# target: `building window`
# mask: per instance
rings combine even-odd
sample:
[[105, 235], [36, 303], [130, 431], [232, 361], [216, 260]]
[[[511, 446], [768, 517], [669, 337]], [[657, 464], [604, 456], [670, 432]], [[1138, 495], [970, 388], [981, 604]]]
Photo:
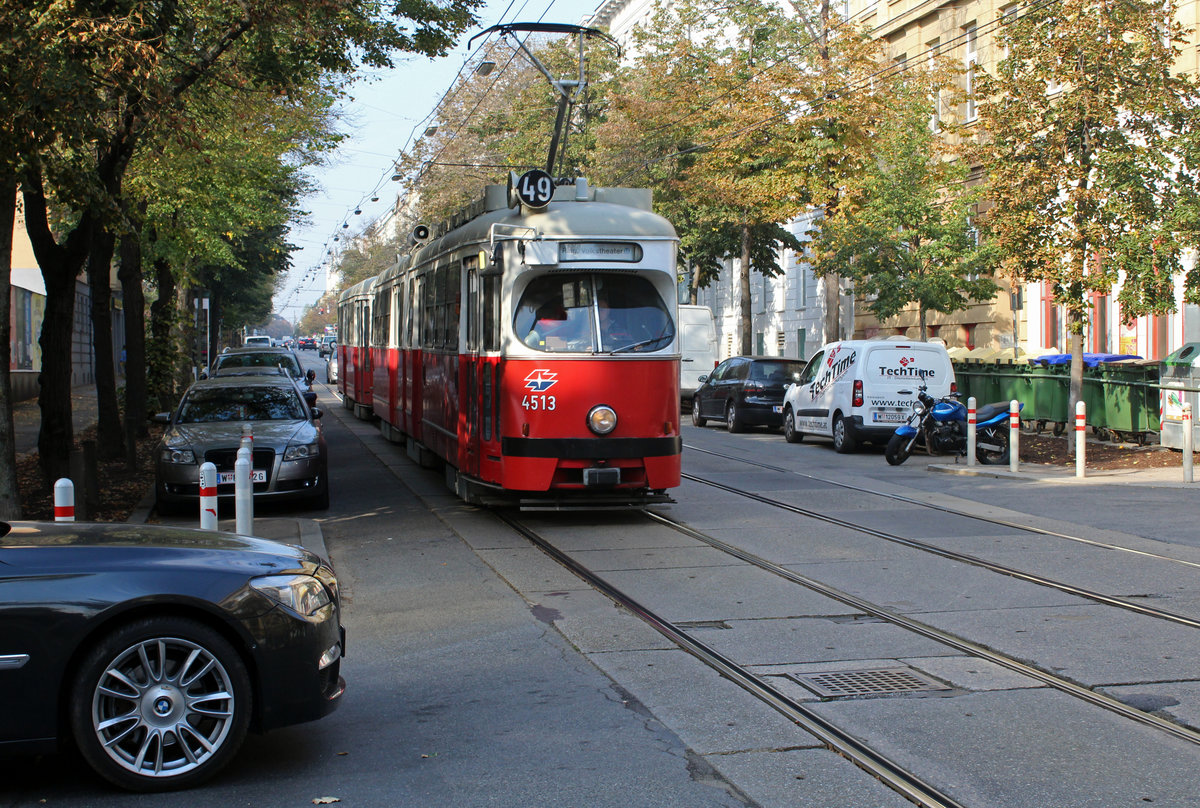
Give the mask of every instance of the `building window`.
[[965, 88], [967, 99], [965, 121], [970, 122], [977, 120], [977, 111], [975, 95], [975, 75], [978, 57], [977, 27], [973, 24], [965, 28], [964, 72], [966, 84]]

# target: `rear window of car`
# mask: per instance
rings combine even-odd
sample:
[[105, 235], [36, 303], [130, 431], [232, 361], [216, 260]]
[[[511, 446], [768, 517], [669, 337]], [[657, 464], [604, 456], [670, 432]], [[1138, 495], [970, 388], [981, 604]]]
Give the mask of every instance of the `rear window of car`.
[[301, 378], [303, 374], [297, 360], [289, 353], [256, 353], [226, 354], [217, 359], [215, 370], [228, 370], [234, 368], [273, 368], [284, 367], [293, 378]]
[[763, 381], [775, 383], [789, 383], [794, 381], [794, 374], [801, 373], [804, 369], [804, 362], [780, 360], [782, 361], [757, 361], [752, 363], [750, 374], [750, 379], [756, 381]]
[[177, 423], [204, 423], [238, 421], [291, 420], [300, 420], [305, 418], [304, 406], [296, 391], [290, 388], [258, 386], [242, 387], [208, 387], [190, 392], [181, 404]]

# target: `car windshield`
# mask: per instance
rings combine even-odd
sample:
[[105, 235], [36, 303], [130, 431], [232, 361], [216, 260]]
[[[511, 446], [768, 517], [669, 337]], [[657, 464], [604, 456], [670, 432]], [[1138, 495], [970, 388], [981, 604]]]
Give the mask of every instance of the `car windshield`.
[[236, 368], [255, 369], [284, 367], [292, 378], [298, 379], [302, 378], [303, 374], [298, 362], [291, 354], [283, 352], [253, 352], [249, 353], [229, 354], [220, 356], [213, 371], [225, 371]]
[[602, 273], [556, 273], [535, 278], [525, 290], [515, 310], [514, 331], [526, 345], [539, 351], [611, 353], [656, 351], [669, 347], [675, 339], [675, 327], [668, 309], [650, 282], [643, 277]]
[[177, 423], [203, 423], [237, 421], [300, 420], [305, 418], [304, 406], [295, 389], [257, 385], [253, 386], [232, 386], [210, 387], [191, 391], [185, 398], [180, 407]]
[[795, 374], [802, 372], [804, 368], [804, 363], [797, 361], [757, 361], [752, 363], [749, 376], [750, 380], [781, 384], [793, 382]]

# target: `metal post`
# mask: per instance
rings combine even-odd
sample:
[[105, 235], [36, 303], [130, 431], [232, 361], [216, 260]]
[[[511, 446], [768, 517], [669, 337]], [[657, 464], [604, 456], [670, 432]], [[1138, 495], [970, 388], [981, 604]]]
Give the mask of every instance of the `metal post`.
[[1086, 433], [1086, 403], [1081, 399], [1076, 405], [1075, 421], [1076, 459], [1076, 478], [1084, 478], [1086, 465], [1085, 461]]
[[977, 421], [977, 405], [976, 398], [972, 396], [968, 398], [967, 405], [967, 435], [966, 440], [967, 466], [971, 467], [976, 465]]
[[253, 489], [251, 480], [252, 458], [250, 450], [244, 446], [238, 450], [235, 464], [235, 529], [237, 533], [244, 535], [253, 535]]
[[206, 462], [200, 465], [199, 474], [200, 516], [200, 529], [207, 530], [217, 530], [218, 517], [217, 472], [215, 464]]
[[1019, 471], [1019, 439], [1020, 417], [1019, 419], [1020, 403], [1014, 399], [1010, 401], [1009, 414], [1010, 412], [1009, 439], [1009, 471], [1015, 473]]
[[75, 522], [74, 496], [74, 486], [72, 480], [65, 478], [61, 478], [55, 482], [53, 491], [55, 522]]
[[1193, 483], [1193, 460], [1194, 442], [1192, 418], [1192, 407], [1190, 403], [1183, 403], [1182, 408], [1182, 417], [1183, 435], [1182, 458], [1183, 478], [1185, 483]]

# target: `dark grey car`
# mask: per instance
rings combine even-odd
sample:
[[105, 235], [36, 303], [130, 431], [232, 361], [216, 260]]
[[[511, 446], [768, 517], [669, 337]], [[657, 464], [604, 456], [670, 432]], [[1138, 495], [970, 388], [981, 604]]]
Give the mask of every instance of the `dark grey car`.
[[805, 364], [802, 360], [777, 357], [737, 356], [722, 361], [704, 380], [693, 396], [692, 409], [692, 421], [695, 426], [704, 426], [709, 419], [722, 420], [730, 432], [738, 432], [749, 426], [766, 426], [776, 428], [782, 426], [782, 405], [786, 389], [803, 370]]
[[219, 376], [197, 382], [188, 389], [175, 412], [158, 414], [153, 419], [169, 425], [156, 452], [156, 497], [159, 507], [169, 509], [191, 503], [198, 508], [200, 463], [213, 461], [218, 471], [218, 497], [234, 496], [233, 474], [237, 451], [247, 428], [253, 437], [252, 478], [255, 500], [303, 499], [320, 510], [329, 506], [328, 452], [319, 421], [321, 411], [308, 406], [295, 384], [286, 375], [248, 375]]

